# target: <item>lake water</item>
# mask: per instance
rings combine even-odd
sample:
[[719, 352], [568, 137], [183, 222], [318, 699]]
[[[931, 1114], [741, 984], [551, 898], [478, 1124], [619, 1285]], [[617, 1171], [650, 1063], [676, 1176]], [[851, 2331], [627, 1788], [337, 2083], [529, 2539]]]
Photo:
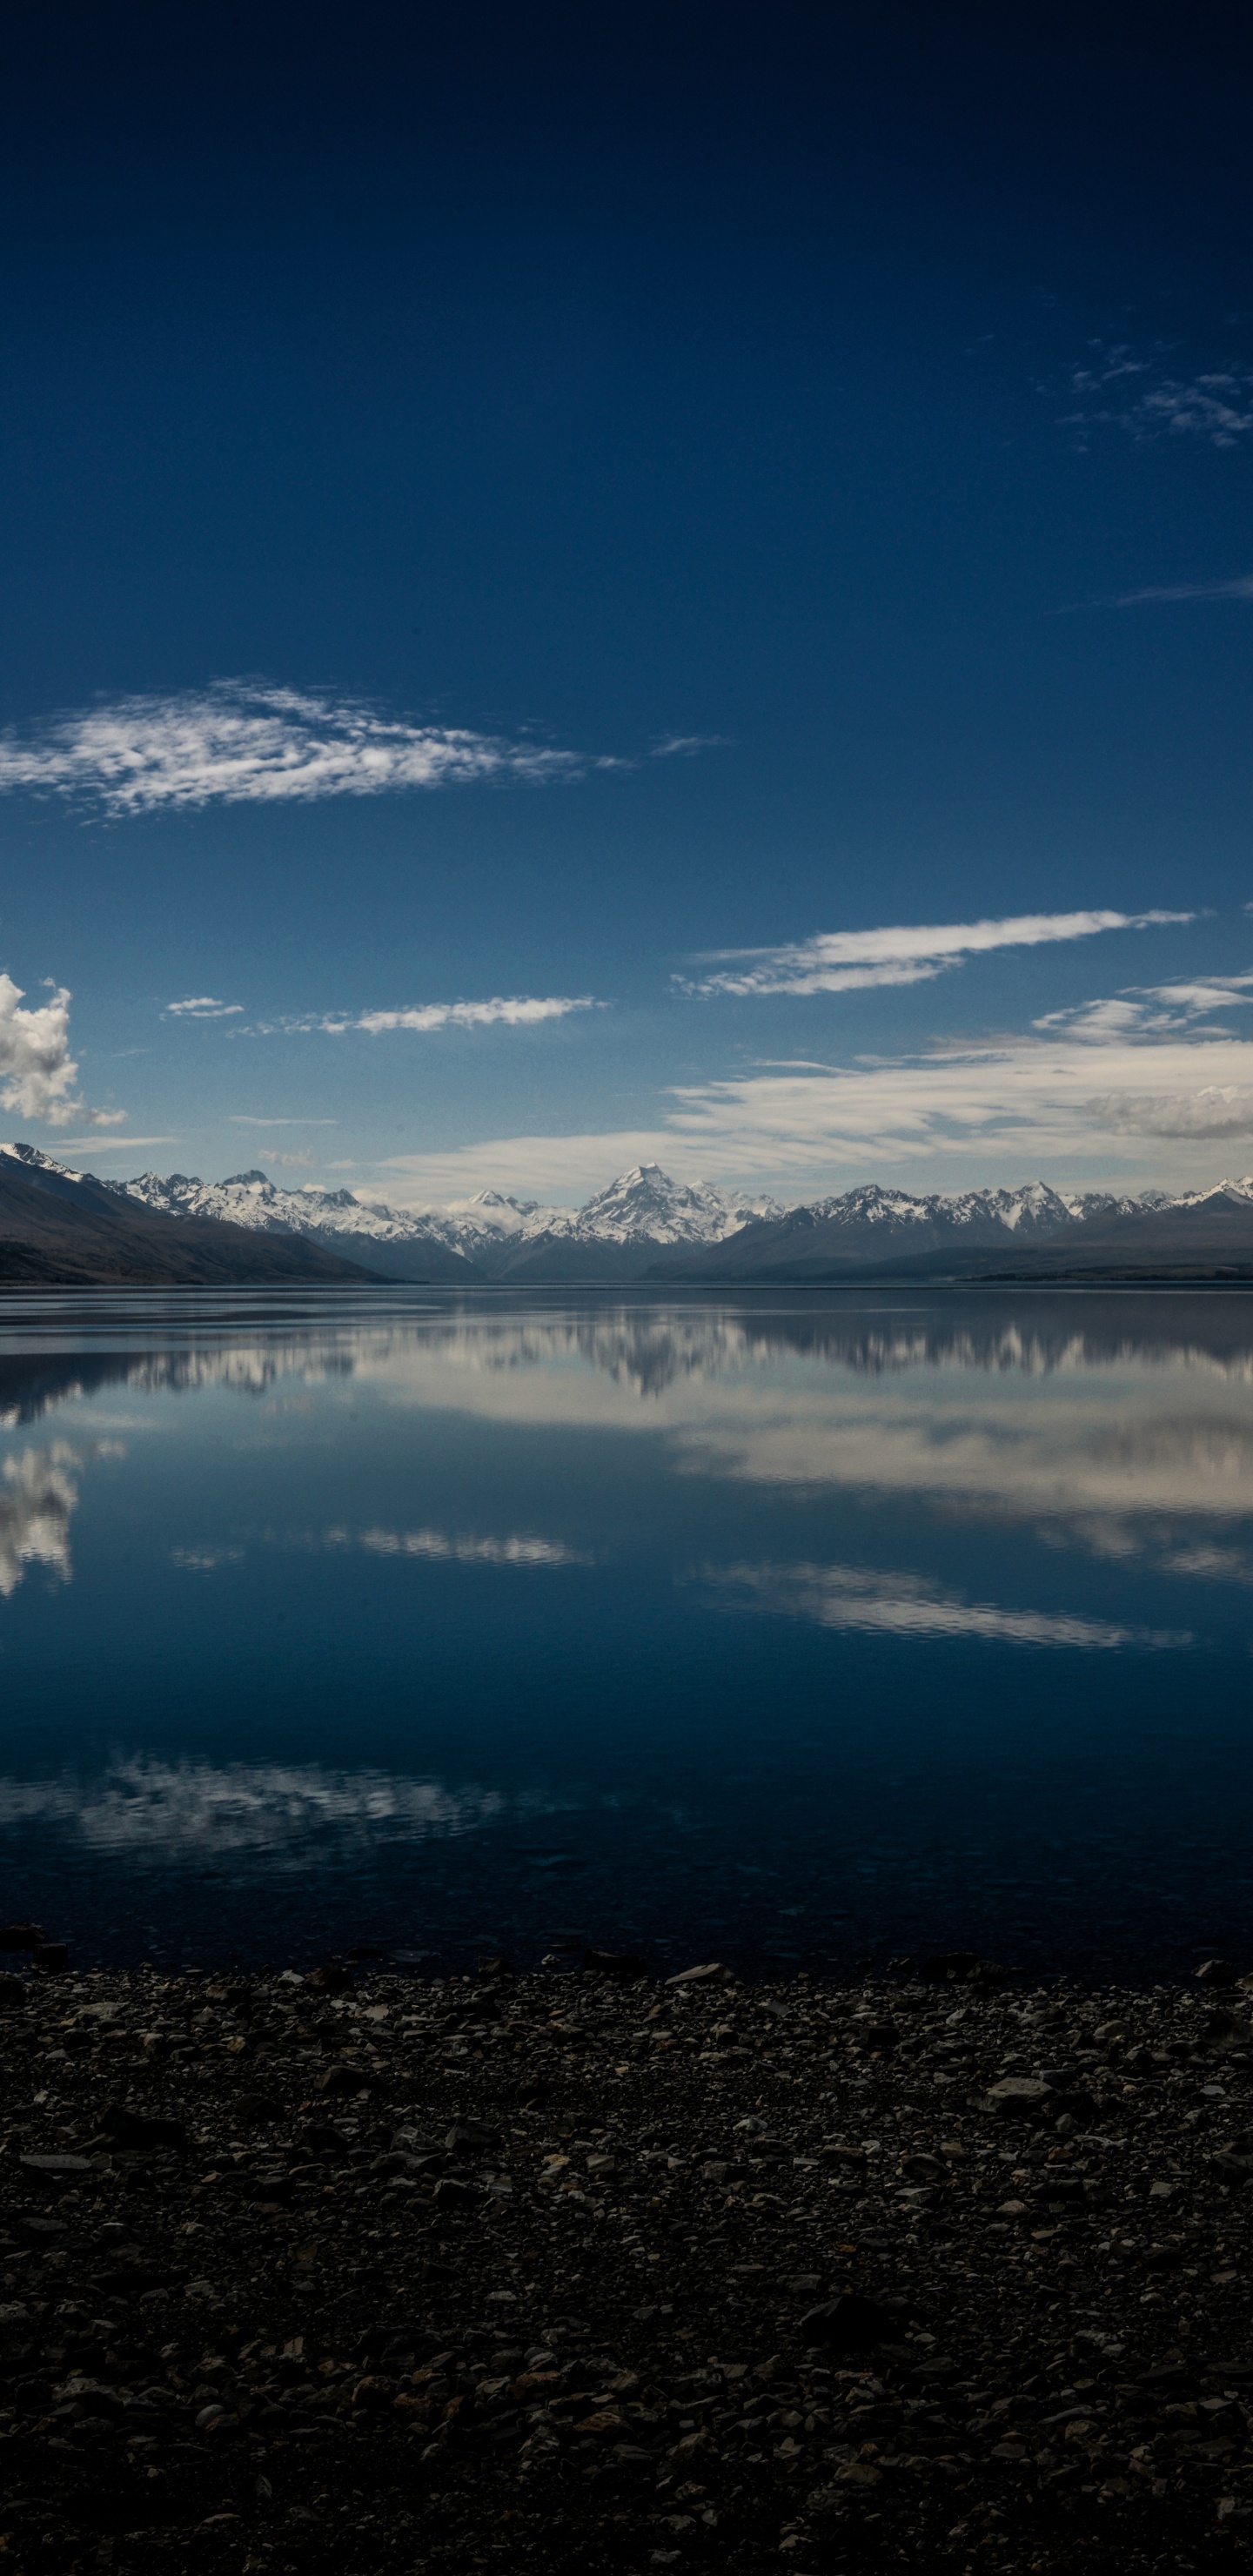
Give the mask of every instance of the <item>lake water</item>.
[[790, 1974], [961, 1947], [1042, 1972], [1178, 1975], [1215, 1948], [1253, 1960], [1253, 1296], [1233, 1293], [461, 1293], [402, 1290], [6, 1295], [0, 1308], [0, 1916], [34, 1914], [84, 1962], [303, 1963], [362, 1941], [438, 1973], [500, 1950], [521, 1966], [582, 1939], [637, 1951], [662, 1969], [713, 1956]]

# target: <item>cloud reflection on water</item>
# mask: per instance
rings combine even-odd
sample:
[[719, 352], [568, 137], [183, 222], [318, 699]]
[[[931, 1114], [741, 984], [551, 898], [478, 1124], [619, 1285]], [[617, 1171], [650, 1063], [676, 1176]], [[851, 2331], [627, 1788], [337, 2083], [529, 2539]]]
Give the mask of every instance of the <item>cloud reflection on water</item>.
[[117, 1760], [98, 1776], [27, 1780], [0, 1776], [0, 1833], [36, 1825], [52, 1828], [96, 1855], [164, 1865], [174, 1858], [193, 1867], [252, 1860], [288, 1871], [359, 1860], [382, 1844], [414, 1844], [471, 1833], [508, 1815], [532, 1817], [559, 1812], [561, 1804], [537, 1793], [517, 1797], [495, 1789], [367, 1769], [334, 1769], [316, 1764], [207, 1763], [138, 1757]]
[[1108, 1651], [1121, 1648], [1178, 1649], [1194, 1643], [1191, 1633], [1124, 1626], [1076, 1615], [1024, 1610], [970, 1600], [912, 1573], [845, 1565], [764, 1563], [702, 1568], [699, 1581], [720, 1607], [811, 1621], [828, 1628], [929, 1640], [981, 1638], [1001, 1644]]
[[[1106, 1560], [1141, 1558], [1168, 1574], [1247, 1585], [1249, 1564], [1231, 1525], [1253, 1517], [1253, 1301], [1224, 1293], [939, 1295], [934, 1294], [582, 1297], [542, 1291], [514, 1301], [404, 1290], [265, 1299], [150, 1301], [141, 1318], [119, 1299], [111, 1348], [104, 1300], [86, 1314], [67, 1304], [62, 1331], [90, 1347], [37, 1349], [32, 1314], [0, 1351], [0, 1418], [11, 1426], [121, 1382], [139, 1399], [241, 1397], [265, 1407], [286, 1378], [317, 1392], [319, 1426], [343, 1454], [370, 1435], [369, 1412], [459, 1415], [502, 1433], [650, 1437], [670, 1474], [810, 1496], [857, 1497], [946, 1521], [994, 1519]], [[382, 1509], [350, 1543], [381, 1556], [530, 1566], [584, 1563], [598, 1553], [531, 1532], [417, 1519], [407, 1528]], [[11, 1499], [8, 1589], [36, 1553], [64, 1571], [68, 1510], [50, 1485], [42, 1520], [35, 1500]], [[237, 1554], [240, 1532], [212, 1530], [182, 1551], [183, 1566], [206, 1572]], [[300, 1423], [284, 1419], [284, 1444], [299, 1450]]]
[[26, 1448], [20, 1455], [6, 1458], [3, 1465], [4, 1489], [0, 1494], [0, 1597], [8, 1598], [19, 1587], [32, 1563], [42, 1564], [64, 1583], [71, 1581], [70, 1520], [79, 1498], [73, 1472], [81, 1466], [80, 1456], [68, 1443], [58, 1442], [45, 1449]]

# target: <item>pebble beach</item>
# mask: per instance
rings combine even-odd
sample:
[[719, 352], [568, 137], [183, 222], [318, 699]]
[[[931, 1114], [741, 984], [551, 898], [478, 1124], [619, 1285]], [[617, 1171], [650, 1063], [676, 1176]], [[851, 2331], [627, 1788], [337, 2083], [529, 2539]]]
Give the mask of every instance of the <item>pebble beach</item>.
[[1188, 1988], [1033, 1991], [968, 1957], [928, 1961], [855, 1985], [745, 1984], [712, 1960], [659, 1984], [631, 1960], [596, 1955], [516, 1977], [502, 1961], [436, 1984], [362, 1956], [267, 1976], [78, 1973], [33, 1927], [10, 1927], [0, 2018], [3, 2107], [0, 2317], [0, 2550], [7, 2568], [137, 2576], [160, 2565], [268, 2576], [532, 2568], [549, 2576], [781, 2570], [1169, 2570], [1245, 2565], [1253, 2539], [1249, 2185], [1253, 2177], [1253, 1985], [1236, 1963], [1208, 1962]]

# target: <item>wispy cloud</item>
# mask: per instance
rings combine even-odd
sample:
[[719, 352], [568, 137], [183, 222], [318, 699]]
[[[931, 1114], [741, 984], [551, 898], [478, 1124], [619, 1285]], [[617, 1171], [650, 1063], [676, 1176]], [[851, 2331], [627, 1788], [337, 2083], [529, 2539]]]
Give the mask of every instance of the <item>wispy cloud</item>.
[[766, 949], [712, 952], [705, 962], [720, 965], [720, 971], [697, 979], [675, 976], [682, 989], [695, 996], [809, 995], [929, 981], [976, 955], [1089, 937], [1101, 932], [1183, 923], [1194, 917], [1187, 913], [1152, 911], [1134, 915], [1091, 909], [1058, 914], [1038, 914], [955, 924], [886, 926], [869, 930], [818, 934], [802, 942]]
[[1114, 425], [1142, 443], [1167, 438], [1190, 439], [1222, 449], [1236, 446], [1253, 428], [1253, 368], [1242, 362], [1185, 375], [1172, 371], [1173, 351], [1158, 348], [1138, 350], [1129, 344], [1092, 343], [1091, 358], [1072, 369], [1067, 390], [1079, 407], [1063, 416], [1063, 424], [1079, 433], [1082, 444], [1094, 428]]
[[109, 1137], [95, 1135], [59, 1140], [58, 1152], [90, 1151], [94, 1154], [113, 1151], [127, 1152], [180, 1143], [182, 1139], [174, 1134], [150, 1135], [129, 1135]]
[[24, 994], [6, 972], [0, 972], [0, 1108], [58, 1127], [80, 1120], [94, 1127], [122, 1123], [126, 1112], [94, 1110], [74, 1094], [79, 1069], [69, 1050], [69, 989], [49, 985], [50, 1000], [31, 1009], [23, 1008]]
[[276, 1117], [264, 1117], [242, 1113], [228, 1115], [227, 1123], [243, 1124], [264, 1129], [268, 1132], [287, 1126], [316, 1127], [333, 1127], [341, 1123], [335, 1119], [319, 1117], [304, 1118], [288, 1116]]
[[588, 756], [553, 747], [525, 735], [512, 738], [428, 723], [346, 696], [229, 679], [197, 692], [127, 697], [62, 717], [35, 734], [0, 736], [0, 792], [18, 790], [92, 800], [119, 816], [222, 802], [287, 802], [441, 787], [484, 781], [542, 784], [575, 779], [591, 771], [628, 765], [609, 756]]
[[573, 1013], [606, 1007], [593, 997], [497, 997], [475, 1002], [435, 1003], [360, 1012], [326, 1013], [258, 1025], [257, 1034], [299, 1034], [319, 1032], [337, 1036], [356, 1031], [371, 1035], [402, 1031], [427, 1034], [451, 1027], [465, 1029], [495, 1025], [522, 1027], [559, 1019]]
[[187, 1016], [199, 1019], [216, 1019], [241, 1013], [244, 1006], [238, 1003], [226, 1003], [217, 998], [204, 996], [180, 1000], [166, 1005], [164, 1015], [168, 1017]]
[[1064, 1032], [1098, 1046], [1124, 1036], [1151, 1040], [1186, 1031], [1194, 1039], [1204, 1034], [1225, 1035], [1224, 1029], [1208, 1030], [1203, 1025], [1210, 1014], [1253, 1002], [1253, 974], [1197, 978], [1147, 987], [1132, 987], [1115, 996], [1098, 998], [1042, 1016], [1032, 1024], [1039, 1032]]
[[1115, 595], [1092, 604], [1122, 608], [1145, 605], [1231, 600], [1253, 601], [1253, 573], [1232, 578], [1151, 586]]

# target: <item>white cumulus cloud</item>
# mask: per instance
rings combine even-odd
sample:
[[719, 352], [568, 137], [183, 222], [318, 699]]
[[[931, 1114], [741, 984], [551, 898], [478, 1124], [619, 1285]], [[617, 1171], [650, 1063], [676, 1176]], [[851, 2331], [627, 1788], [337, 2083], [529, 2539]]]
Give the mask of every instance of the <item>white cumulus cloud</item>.
[[497, 997], [475, 1002], [434, 1003], [359, 1012], [329, 1013], [265, 1024], [258, 1034], [323, 1032], [335, 1036], [358, 1030], [372, 1036], [396, 1030], [427, 1034], [449, 1027], [465, 1029], [500, 1024], [512, 1027], [533, 1025], [603, 1006], [592, 997]]
[[199, 691], [126, 697], [60, 718], [35, 734], [6, 733], [0, 740], [0, 792], [17, 790], [93, 799], [118, 816], [223, 802], [285, 802], [488, 781], [555, 782], [623, 764], [609, 757], [586, 757], [523, 737], [508, 738], [394, 715], [361, 699], [229, 679]]
[[24, 993], [6, 972], [0, 971], [0, 1106], [22, 1117], [61, 1127], [79, 1119], [94, 1127], [121, 1123], [126, 1113], [93, 1110], [74, 1095], [79, 1069], [70, 1052], [69, 1027], [70, 992], [66, 988], [49, 986], [50, 1000], [34, 1008], [24, 1008]]

